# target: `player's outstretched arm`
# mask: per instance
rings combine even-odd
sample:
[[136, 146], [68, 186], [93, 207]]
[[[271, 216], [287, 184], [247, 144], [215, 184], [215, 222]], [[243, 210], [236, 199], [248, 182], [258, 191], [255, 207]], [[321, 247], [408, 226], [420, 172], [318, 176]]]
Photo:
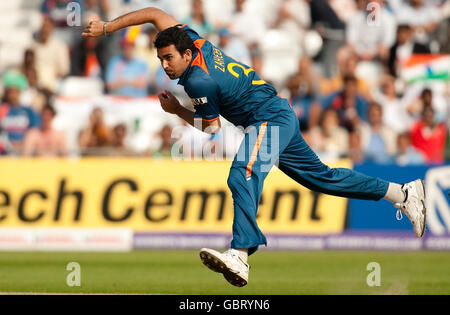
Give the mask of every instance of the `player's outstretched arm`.
[[168, 14], [161, 10], [153, 7], [146, 8], [131, 12], [121, 16], [109, 22], [98, 20], [92, 20], [84, 30], [82, 34], [83, 37], [98, 37], [106, 34], [111, 33], [126, 27], [136, 25], [140, 25], [146, 23], [151, 23], [156, 27], [158, 32], [179, 24], [178, 21]]

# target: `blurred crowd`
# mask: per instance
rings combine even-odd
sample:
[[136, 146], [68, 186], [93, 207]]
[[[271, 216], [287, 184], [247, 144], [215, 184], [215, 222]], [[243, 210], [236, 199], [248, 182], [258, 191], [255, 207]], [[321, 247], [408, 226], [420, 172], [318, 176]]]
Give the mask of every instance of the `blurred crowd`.
[[[149, 6], [162, 8], [212, 42], [230, 56], [250, 66], [289, 100], [298, 117], [304, 138], [321, 159], [328, 161], [349, 157], [356, 163], [367, 162], [404, 165], [439, 164], [450, 160], [450, 0], [444, 0], [130, 0], [18, 0], [16, 4], [2, 1], [8, 13], [0, 34], [0, 155], [27, 156], [71, 156], [65, 128], [54, 129], [53, 119], [58, 115], [55, 104], [58, 97], [79, 95], [96, 96], [104, 94], [132, 98], [143, 98], [169, 89], [187, 106], [192, 106], [181, 88], [167, 77], [159, 64], [153, 44], [157, 31], [150, 25], [132, 27], [101, 38], [82, 38], [80, 34], [85, 24], [94, 17], [107, 21], [127, 12]], [[94, 106], [81, 129], [77, 131], [77, 155], [169, 157], [176, 139], [172, 131], [177, 124], [191, 131], [193, 136], [203, 137], [202, 145], [221, 146], [224, 138], [221, 134], [212, 137], [192, 131], [182, 121], [162, 123], [162, 128], [151, 138], [156, 144], [145, 150], [138, 151], [129, 146], [130, 129], [136, 127], [125, 122], [108, 126], [101, 106]]]

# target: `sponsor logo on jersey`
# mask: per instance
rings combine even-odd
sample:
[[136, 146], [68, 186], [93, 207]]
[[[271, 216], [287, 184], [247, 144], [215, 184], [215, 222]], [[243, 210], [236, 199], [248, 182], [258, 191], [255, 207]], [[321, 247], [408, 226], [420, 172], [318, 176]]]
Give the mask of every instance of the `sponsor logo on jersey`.
[[202, 105], [208, 103], [208, 101], [207, 97], [202, 97], [204, 98], [200, 98], [192, 99], [192, 101], [194, 106]]

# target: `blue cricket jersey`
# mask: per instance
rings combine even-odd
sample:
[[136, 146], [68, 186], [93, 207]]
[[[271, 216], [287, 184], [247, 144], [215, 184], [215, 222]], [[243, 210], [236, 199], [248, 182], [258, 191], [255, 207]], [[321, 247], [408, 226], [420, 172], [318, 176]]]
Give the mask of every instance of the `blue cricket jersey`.
[[179, 27], [186, 31], [193, 41], [197, 48], [190, 65], [177, 83], [183, 86], [186, 92], [193, 102], [196, 120], [213, 121], [219, 119], [219, 114], [235, 125], [245, 127], [262, 118], [261, 114], [270, 106], [270, 112], [276, 111], [275, 107], [286, 108], [288, 101], [280, 98], [275, 88], [261, 79], [253, 69], [235, 60], [227, 55], [208, 41], [200, 37], [196, 32], [186, 25]]
[[30, 108], [22, 106], [0, 105], [0, 129], [7, 133], [9, 141], [16, 142], [23, 141], [27, 133], [31, 128], [35, 128], [40, 127], [41, 123], [41, 119], [39, 115]]

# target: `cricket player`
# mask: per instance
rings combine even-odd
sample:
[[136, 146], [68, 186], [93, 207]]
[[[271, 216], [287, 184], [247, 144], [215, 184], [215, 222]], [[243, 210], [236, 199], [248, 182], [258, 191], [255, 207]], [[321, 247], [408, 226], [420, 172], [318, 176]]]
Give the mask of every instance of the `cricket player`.
[[108, 34], [129, 26], [151, 23], [158, 29], [159, 33], [155, 41], [158, 57], [165, 72], [173, 80], [178, 79], [188, 96], [192, 99], [195, 111], [185, 108], [171, 93], [166, 91], [158, 95], [163, 110], [179, 116], [193, 126], [207, 133], [216, 134], [221, 129], [220, 115], [235, 125], [245, 127], [245, 136], [232, 164], [227, 182], [232, 194], [234, 205], [233, 236], [230, 249], [223, 253], [210, 249], [201, 249], [200, 256], [203, 263], [213, 271], [221, 273], [230, 284], [240, 287], [245, 286], [248, 282], [249, 271], [248, 256], [254, 253], [260, 245], [266, 245], [266, 239], [257, 225], [256, 216], [264, 181], [271, 167], [276, 164], [280, 170], [303, 186], [315, 191], [340, 197], [373, 200], [388, 199], [398, 210], [400, 216], [402, 210], [410, 220], [417, 237], [422, 237], [425, 230], [425, 193], [423, 181], [419, 179], [403, 185], [367, 176], [349, 169], [332, 169], [323, 164], [302, 138], [297, 117], [286, 99], [281, 98], [273, 87], [258, 76], [252, 68], [231, 58], [197, 33], [187, 25], [181, 25], [172, 17], [161, 10], [149, 7], [126, 14], [108, 22], [92, 20], [81, 36], [96, 37]]

